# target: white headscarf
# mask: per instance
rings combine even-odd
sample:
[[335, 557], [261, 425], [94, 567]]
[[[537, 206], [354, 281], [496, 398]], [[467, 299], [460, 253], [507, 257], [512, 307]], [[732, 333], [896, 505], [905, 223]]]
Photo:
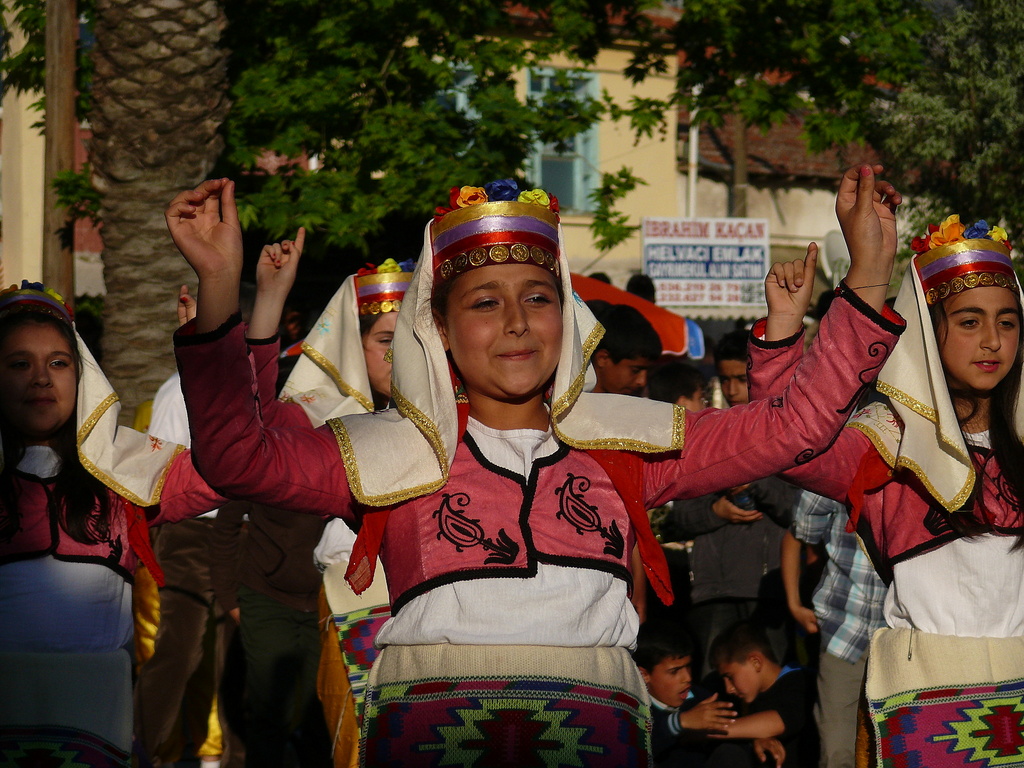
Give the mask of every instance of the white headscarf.
[[[79, 458], [86, 470], [119, 495], [140, 506], [158, 504], [167, 472], [174, 457], [183, 450], [182, 446], [157, 439], [118, 424], [120, 408], [119, 399], [91, 353], [72, 325], [81, 367], [77, 389], [76, 414], [76, 441]], [[37, 314], [33, 309], [15, 309], [23, 302], [38, 305], [48, 302], [63, 301], [59, 296], [36, 285], [24, 283], [22, 289], [4, 293], [4, 310]], [[68, 322], [56, 311], [41, 309], [38, 314], [57, 318], [58, 322]], [[3, 468], [3, 453], [0, 447], [0, 472]]]
[[341, 285], [323, 311], [302, 345], [302, 354], [282, 389], [281, 398], [292, 401], [301, 406], [314, 426], [322, 424], [332, 418], [374, 410], [372, 392], [368, 378], [359, 324], [355, 284], [355, 275], [351, 275]]
[[[890, 467], [907, 467], [917, 476], [931, 495], [949, 511], [960, 510], [969, 498], [975, 482], [975, 471], [959, 424], [942, 365], [938, 343], [926, 298], [926, 291], [914, 260], [908, 268], [893, 308], [906, 319], [906, 328], [879, 374], [876, 385], [878, 392], [888, 397], [891, 409], [902, 423], [902, 429], [887, 416], [885, 406], [873, 406], [856, 415], [849, 425], [866, 433]], [[1024, 436], [1024, 387], [1016, 407], [1015, 426], [1018, 436]]]
[[[365, 505], [384, 506], [435, 491], [446, 483], [459, 438], [457, 413], [449, 363], [430, 308], [434, 274], [430, 223], [425, 227], [421, 255], [400, 313], [393, 342], [392, 396], [397, 408], [380, 414], [348, 416], [329, 422], [338, 440], [354, 497]], [[562, 308], [563, 336], [550, 404], [552, 426], [558, 438], [572, 447], [584, 449], [618, 449], [652, 453], [682, 448], [684, 437], [684, 410], [678, 406], [621, 395], [583, 393], [590, 358], [604, 331], [581, 299], [572, 290], [562, 231], [558, 226], [558, 257], [560, 283], [565, 299]], [[393, 456], [394, 460], [382, 461], [381, 456]], [[505, 203], [485, 203], [481, 205], [501, 206]]]

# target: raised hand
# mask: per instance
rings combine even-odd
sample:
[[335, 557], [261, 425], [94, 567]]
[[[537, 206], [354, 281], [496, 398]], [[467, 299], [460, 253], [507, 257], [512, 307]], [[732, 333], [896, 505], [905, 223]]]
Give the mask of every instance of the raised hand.
[[768, 314], [765, 335], [767, 341], [778, 341], [791, 337], [803, 328], [803, 320], [809, 308], [813, 292], [818, 250], [816, 243], [809, 243], [804, 259], [798, 259], [773, 265], [765, 279], [765, 294], [768, 307]]
[[256, 268], [257, 293], [277, 294], [282, 293], [286, 296], [294, 284], [298, 265], [303, 251], [306, 234], [305, 228], [300, 227], [294, 241], [288, 240], [266, 245], [262, 249]]
[[257, 288], [256, 298], [248, 331], [249, 338], [256, 339], [270, 338], [277, 332], [286, 300], [296, 278], [298, 264], [303, 251], [306, 233], [305, 228], [300, 228], [294, 241], [288, 240], [266, 245], [262, 249], [256, 268]]
[[242, 239], [234, 197], [234, 183], [226, 179], [207, 180], [194, 189], [181, 192], [172, 200], [165, 212], [165, 219], [175, 244], [199, 277], [199, 299], [196, 312], [196, 331], [200, 334], [214, 330], [227, 320], [238, 308], [238, 292], [242, 266]]
[[206, 180], [193, 190], [184, 190], [174, 197], [165, 212], [165, 219], [174, 243], [201, 279], [223, 275], [240, 276], [242, 267], [242, 239], [234, 196], [234, 182], [227, 179]]
[[884, 169], [881, 165], [863, 165], [846, 170], [841, 180], [836, 203], [836, 213], [850, 253], [851, 265], [846, 277], [846, 284], [877, 310], [881, 310], [884, 303], [897, 246], [896, 209], [904, 199], [891, 183], [878, 178]]

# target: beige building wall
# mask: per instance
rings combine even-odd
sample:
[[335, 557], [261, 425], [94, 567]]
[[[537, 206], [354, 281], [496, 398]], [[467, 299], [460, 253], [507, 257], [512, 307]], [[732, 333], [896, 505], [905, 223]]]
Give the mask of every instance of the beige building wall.
[[[636, 142], [628, 123], [603, 122], [598, 129], [598, 162], [600, 172], [615, 172], [624, 165], [646, 181], [619, 203], [618, 209], [627, 215], [631, 224], [638, 225], [643, 216], [674, 217], [683, 215], [676, 161], [677, 112], [673, 109], [666, 117], [666, 132]], [[639, 234], [603, 255], [596, 248], [589, 228], [593, 217], [583, 215], [562, 215], [567, 254], [572, 270], [588, 274], [595, 271], [606, 272], [617, 286], [624, 287], [629, 276], [642, 268]], [[628, 105], [631, 96], [667, 99], [675, 87], [675, 61], [671, 62], [668, 72], [635, 85], [621, 74], [631, 58], [628, 50], [611, 49], [600, 52], [596, 65], [588, 70], [597, 74], [599, 91], [606, 92], [619, 104]], [[555, 59], [549, 65], [556, 68], [573, 66], [569, 61]], [[525, 73], [521, 82], [521, 96], [525, 96]]]
[[[2, 209], [2, 238], [0, 260], [3, 268], [2, 283], [4, 287], [24, 279], [38, 281], [42, 279], [43, 220], [43, 180], [45, 141], [39, 129], [33, 128], [32, 124], [42, 120], [42, 114], [29, 108], [39, 98], [39, 94], [15, 94], [11, 88], [2, 100], [2, 135], [0, 139], [2, 150], [2, 172], [0, 176], [0, 205]], [[18, 50], [23, 43], [23, 35], [15, 31], [10, 42], [12, 51]], [[12, 24], [7, 27], [14, 30], [16, 26]]]

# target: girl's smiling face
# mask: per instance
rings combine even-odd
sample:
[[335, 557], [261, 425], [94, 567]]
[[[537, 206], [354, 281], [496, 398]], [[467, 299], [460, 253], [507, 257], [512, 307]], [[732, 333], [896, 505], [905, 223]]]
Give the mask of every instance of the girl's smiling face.
[[5, 422], [20, 434], [26, 444], [48, 444], [74, 413], [77, 397], [77, 375], [75, 359], [66, 336], [53, 322], [31, 320], [20, 323], [7, 333], [0, 344], [0, 414]]
[[530, 264], [500, 264], [476, 268], [456, 278], [450, 289], [444, 316], [434, 315], [445, 350], [449, 352], [465, 387], [472, 416], [487, 425], [499, 429], [524, 428], [547, 428], [548, 415], [543, 406], [544, 392], [552, 378], [560, 355], [562, 335], [561, 303], [555, 278], [549, 270]]
[[940, 310], [944, 316], [937, 327], [940, 355], [947, 382], [951, 389], [979, 394], [989, 393], [1004, 379], [1016, 361], [1021, 331], [1021, 312], [1016, 295], [1009, 289], [996, 286], [987, 286], [967, 290], [945, 299]]

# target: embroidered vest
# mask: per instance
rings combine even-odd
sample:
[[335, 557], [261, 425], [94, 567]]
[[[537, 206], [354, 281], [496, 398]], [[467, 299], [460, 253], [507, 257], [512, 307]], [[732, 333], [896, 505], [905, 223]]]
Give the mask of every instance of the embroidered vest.
[[130, 523], [120, 497], [110, 494], [111, 511], [109, 518], [109, 530], [95, 543], [87, 544], [75, 540], [64, 530], [50, 510], [48, 487], [45, 482], [19, 476], [15, 481], [18, 487], [19, 499], [18, 510], [14, 514], [0, 506], [0, 529], [12, 534], [0, 539], [0, 564], [50, 555], [58, 559], [74, 562], [91, 562], [107, 566], [131, 582], [138, 560], [130, 539]]
[[529, 479], [489, 463], [468, 436], [457, 448], [448, 483], [440, 491], [401, 504], [390, 511], [381, 551], [395, 613], [411, 599], [439, 585], [480, 578], [535, 576], [538, 563], [603, 570], [631, 584], [629, 561], [634, 539], [627, 510], [606, 472], [591, 455], [562, 446], [550, 456], [534, 461]]

